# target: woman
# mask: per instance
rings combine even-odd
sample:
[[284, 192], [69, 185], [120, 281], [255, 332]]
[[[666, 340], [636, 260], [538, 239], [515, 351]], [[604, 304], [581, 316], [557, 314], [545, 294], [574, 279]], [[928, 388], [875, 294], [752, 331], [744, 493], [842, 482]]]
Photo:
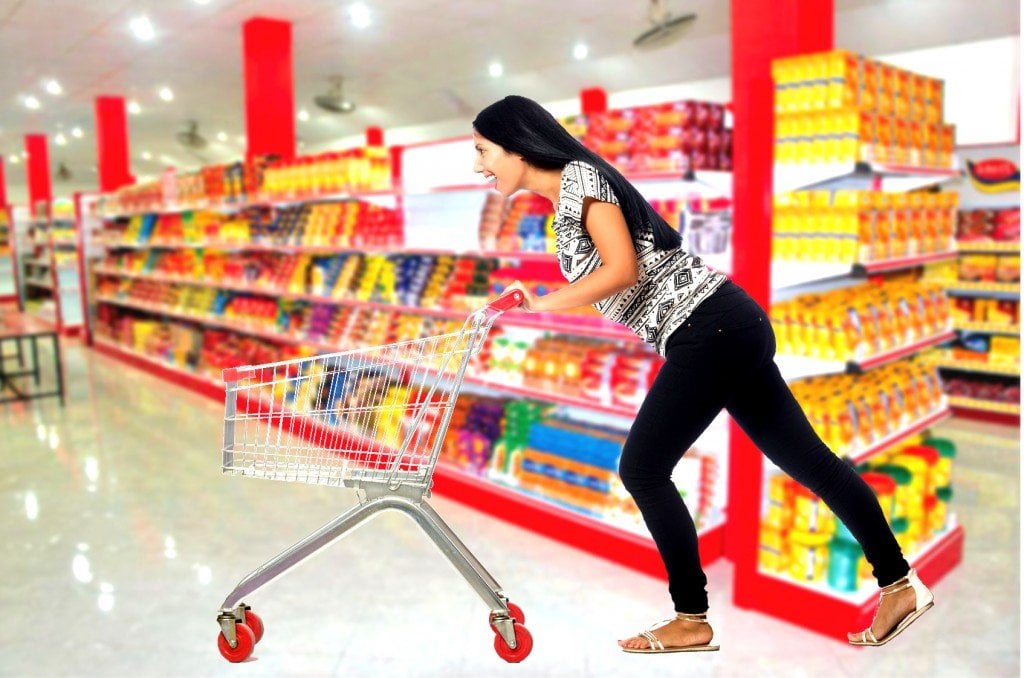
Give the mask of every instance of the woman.
[[767, 314], [742, 289], [680, 248], [680, 237], [612, 166], [577, 141], [540, 105], [525, 97], [509, 96], [483, 109], [473, 122], [476, 157], [474, 171], [483, 174], [505, 198], [523, 189], [545, 196], [556, 207], [554, 223], [560, 267], [570, 286], [538, 297], [517, 281], [510, 287], [523, 291], [526, 311], [553, 312], [592, 304], [606, 317], [630, 327], [666, 359], [636, 417], [623, 448], [619, 470], [624, 485], [635, 500], [665, 563], [676, 616], [618, 644], [627, 652], [650, 653], [717, 650], [707, 616], [706, 577], [701, 568], [695, 525], [669, 476], [683, 454], [724, 407], [774, 464], [821, 497], [859, 541], [882, 591], [872, 626], [861, 632], [847, 634], [850, 644], [879, 645], [889, 641], [932, 606], [933, 598], [904, 559], [873, 492], [851, 467], [830, 451], [813, 430], [774, 364], [775, 340]]

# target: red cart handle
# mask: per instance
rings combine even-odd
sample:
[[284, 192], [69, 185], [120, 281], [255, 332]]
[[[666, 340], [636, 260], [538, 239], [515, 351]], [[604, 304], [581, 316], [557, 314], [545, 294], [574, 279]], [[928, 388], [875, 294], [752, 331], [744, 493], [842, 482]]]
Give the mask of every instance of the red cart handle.
[[520, 290], [516, 289], [502, 295], [487, 305], [487, 310], [497, 312], [505, 312], [522, 304], [525, 299], [524, 293]]

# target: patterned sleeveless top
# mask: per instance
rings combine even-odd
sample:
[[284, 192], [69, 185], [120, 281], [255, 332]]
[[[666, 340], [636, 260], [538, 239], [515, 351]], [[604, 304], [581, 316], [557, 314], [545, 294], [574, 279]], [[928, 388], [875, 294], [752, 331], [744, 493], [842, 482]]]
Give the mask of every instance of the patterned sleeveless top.
[[[634, 285], [593, 305], [604, 317], [627, 326], [664, 356], [666, 341], [701, 302], [712, 294], [727, 279], [724, 275], [706, 266], [701, 259], [680, 249], [668, 250], [655, 249], [653, 231], [648, 228], [645, 232], [633, 233], [633, 241], [638, 263], [638, 280]], [[602, 265], [598, 251], [581, 222], [584, 199], [589, 197], [599, 201], [620, 205], [610, 184], [595, 167], [582, 161], [572, 161], [562, 170], [560, 192], [553, 222], [561, 272], [568, 281], [573, 282], [589, 274]]]

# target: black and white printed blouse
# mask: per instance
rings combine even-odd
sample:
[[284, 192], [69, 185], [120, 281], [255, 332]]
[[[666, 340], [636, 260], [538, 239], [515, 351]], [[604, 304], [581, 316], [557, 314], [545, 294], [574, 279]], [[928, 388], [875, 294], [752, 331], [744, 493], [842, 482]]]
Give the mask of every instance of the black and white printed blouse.
[[[698, 304], [712, 294], [727, 279], [724, 275], [706, 266], [701, 259], [681, 249], [659, 250], [655, 248], [653, 231], [649, 228], [632, 235], [638, 263], [638, 280], [634, 285], [593, 305], [604, 317], [627, 326], [664, 356], [667, 339], [686, 319]], [[594, 166], [582, 161], [572, 161], [562, 170], [560, 192], [553, 222], [561, 272], [571, 284], [603, 265], [598, 252], [582, 223], [582, 210], [585, 197], [620, 205], [609, 183]]]

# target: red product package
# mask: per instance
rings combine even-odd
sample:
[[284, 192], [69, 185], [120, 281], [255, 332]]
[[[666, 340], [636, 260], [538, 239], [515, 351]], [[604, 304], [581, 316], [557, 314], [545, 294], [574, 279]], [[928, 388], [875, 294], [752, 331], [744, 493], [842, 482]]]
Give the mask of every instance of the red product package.
[[1006, 209], [996, 212], [994, 220], [993, 238], [998, 241], [1005, 242], [1020, 242], [1020, 212], [1019, 208]]

